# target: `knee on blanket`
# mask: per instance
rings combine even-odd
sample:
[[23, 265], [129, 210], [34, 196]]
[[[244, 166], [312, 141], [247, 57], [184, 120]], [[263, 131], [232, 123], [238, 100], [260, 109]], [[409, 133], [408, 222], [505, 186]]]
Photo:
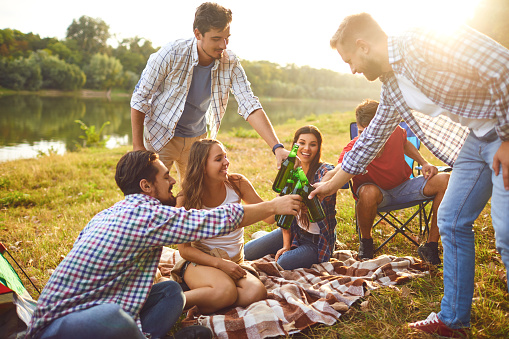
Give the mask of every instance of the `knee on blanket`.
[[228, 307], [232, 305], [236, 302], [238, 295], [237, 290], [234, 284], [226, 285], [227, 286], [214, 287], [210, 294], [207, 301], [200, 305], [199, 306], [200, 311], [205, 314], [214, 312], [221, 309]]
[[235, 306], [246, 307], [253, 303], [267, 298], [267, 291], [265, 287], [261, 281], [257, 280], [258, 281], [247, 286], [239, 287], [238, 290], [238, 297]]

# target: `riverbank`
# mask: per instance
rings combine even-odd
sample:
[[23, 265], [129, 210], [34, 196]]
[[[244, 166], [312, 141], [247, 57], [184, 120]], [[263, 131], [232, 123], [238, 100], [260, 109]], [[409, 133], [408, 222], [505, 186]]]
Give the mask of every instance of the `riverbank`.
[[[61, 155], [44, 156], [36, 159], [18, 160], [0, 164], [0, 238], [41, 289], [47, 281], [52, 271], [69, 251], [80, 231], [95, 214], [123, 198], [114, 181], [114, 172], [117, 161], [130, 147], [126, 146], [113, 149], [86, 149]], [[411, 334], [406, 327], [407, 322], [425, 319], [431, 311], [437, 312], [442, 295], [442, 270], [438, 269], [428, 276], [398, 287], [373, 291], [363, 306], [355, 305], [333, 326], [315, 326], [292, 338], [387, 338], [418, 337], [425, 338], [429, 336]], [[503, 337], [509, 333], [509, 297], [501, 275], [505, 271], [495, 247], [489, 209], [485, 209], [474, 225], [476, 236], [476, 280], [475, 301], [472, 311], [472, 337], [480, 338]], [[234, 132], [220, 133], [219, 138], [227, 147], [231, 173], [242, 173], [250, 180], [263, 199], [272, 199], [275, 195], [271, 190], [272, 181], [276, 174], [275, 161], [268, 146], [260, 139]], [[349, 124], [353, 119], [353, 112], [317, 116], [299, 120], [290, 120], [275, 127], [277, 133], [286, 146], [290, 145], [294, 131], [302, 125], [311, 124], [318, 126], [324, 135], [323, 160], [334, 164], [342, 148], [349, 140]], [[337, 201], [337, 237], [348, 249], [357, 250], [358, 241], [355, 229], [354, 203], [349, 190], [339, 190]], [[380, 254], [417, 256], [416, 249], [399, 235]], [[259, 230], [270, 230], [274, 227], [260, 222], [245, 229], [245, 239], [249, 240], [251, 234]], [[30, 285], [25, 283], [32, 295], [38, 297]], [[430, 161], [429, 152], [424, 156]], [[173, 190], [178, 193], [178, 186]]]
[[0, 87], [0, 95], [12, 95], [16, 94], [21, 95], [34, 95], [54, 97], [68, 97], [66, 96], [74, 97], [92, 98], [111, 97], [130, 97], [132, 92], [116, 90], [110, 92], [106, 91], [96, 90], [92, 90], [84, 89], [76, 91], [47, 90], [31, 91], [16, 91]]

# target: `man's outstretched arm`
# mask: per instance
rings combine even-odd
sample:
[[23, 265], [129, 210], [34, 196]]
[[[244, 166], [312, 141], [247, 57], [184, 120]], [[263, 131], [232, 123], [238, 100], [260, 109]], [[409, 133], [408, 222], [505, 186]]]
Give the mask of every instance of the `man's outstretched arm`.
[[244, 205], [244, 215], [243, 219], [239, 225], [239, 227], [244, 227], [267, 218], [272, 215], [278, 214], [281, 215], [296, 215], [300, 209], [302, 198], [298, 195], [285, 195], [287, 196], [278, 197], [270, 201], [254, 204]]
[[[279, 140], [275, 132], [271, 123], [263, 109], [257, 109], [251, 113], [247, 119], [248, 122], [257, 132], [264, 140], [271, 149], [277, 144], [279, 144]], [[278, 170], [282, 162], [288, 155], [290, 152], [282, 147], [275, 149], [275, 152], [277, 163]]]

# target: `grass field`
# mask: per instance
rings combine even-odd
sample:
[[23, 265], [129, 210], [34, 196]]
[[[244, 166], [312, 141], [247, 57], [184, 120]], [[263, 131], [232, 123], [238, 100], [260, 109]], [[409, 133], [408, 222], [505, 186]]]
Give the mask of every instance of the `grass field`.
[[[114, 181], [114, 172], [117, 161], [130, 147], [109, 150], [103, 149], [86, 149], [63, 156], [55, 155], [45, 156], [35, 159], [14, 161], [0, 164], [0, 239], [18, 260], [41, 289], [46, 283], [52, 271], [71, 248], [80, 231], [95, 214], [123, 198]], [[373, 291], [369, 297], [367, 310], [362, 310], [358, 304], [353, 307], [332, 326], [315, 326], [301, 333], [292, 336], [292, 338], [400, 338], [405, 337], [424, 338], [433, 336], [409, 332], [405, 323], [425, 319], [431, 311], [439, 311], [442, 294], [442, 271], [440, 267], [426, 277], [395, 288], [386, 288]], [[509, 337], [509, 299], [504, 279], [505, 269], [495, 248], [489, 205], [475, 223], [476, 243], [476, 286], [472, 314], [472, 338]], [[252, 182], [263, 199], [272, 199], [275, 195], [271, 190], [272, 181], [276, 174], [275, 160], [266, 144], [248, 129], [237, 129], [227, 133], [220, 133], [219, 138], [228, 148], [231, 173], [242, 173]], [[305, 120], [292, 120], [275, 127], [277, 134], [288, 148], [294, 131], [303, 125], [310, 124], [318, 126], [324, 135], [323, 160], [334, 164], [342, 148], [349, 140], [349, 124], [354, 118], [353, 113], [338, 113], [330, 115], [311, 116]], [[354, 203], [349, 191], [340, 189], [337, 200], [337, 238], [350, 249], [358, 250], [358, 242], [355, 230]], [[415, 247], [399, 235], [381, 251], [386, 254], [417, 256]], [[273, 226], [260, 222], [246, 229], [246, 241], [256, 230], [271, 230]], [[30, 284], [24, 281], [33, 296], [38, 297]], [[423, 152], [426, 159], [433, 162], [429, 152]]]

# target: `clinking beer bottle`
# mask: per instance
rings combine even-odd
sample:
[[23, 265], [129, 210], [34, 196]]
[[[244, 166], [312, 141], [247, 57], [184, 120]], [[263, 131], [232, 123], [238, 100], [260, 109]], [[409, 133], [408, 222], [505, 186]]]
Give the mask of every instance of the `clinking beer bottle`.
[[308, 214], [310, 222], [317, 222], [322, 220], [326, 217], [324, 211], [320, 202], [316, 196], [312, 199], [308, 199], [310, 192], [315, 189], [310, 185], [304, 172], [300, 166], [297, 170], [298, 172], [299, 178], [302, 183], [301, 195], [306, 206], [308, 210]]
[[[282, 215], [277, 222], [277, 226], [281, 227], [285, 229], [289, 229], [295, 217], [294, 215]], [[291, 194], [300, 194], [301, 190], [302, 190], [302, 186], [300, 181], [298, 181], [293, 190]]]
[[[293, 188], [294, 182], [294, 181], [291, 176], [291, 178], [288, 179], [286, 184], [280, 194], [280, 196], [283, 196], [291, 193]], [[278, 222], [281, 217], [281, 215], [275, 215], [275, 221]]]
[[287, 181], [290, 176], [290, 174], [294, 167], [295, 163], [296, 156], [297, 154], [298, 144], [294, 144], [291, 151], [286, 159], [282, 163], [275, 180], [273, 184], [272, 188], [275, 192], [280, 193], [284, 187]]

